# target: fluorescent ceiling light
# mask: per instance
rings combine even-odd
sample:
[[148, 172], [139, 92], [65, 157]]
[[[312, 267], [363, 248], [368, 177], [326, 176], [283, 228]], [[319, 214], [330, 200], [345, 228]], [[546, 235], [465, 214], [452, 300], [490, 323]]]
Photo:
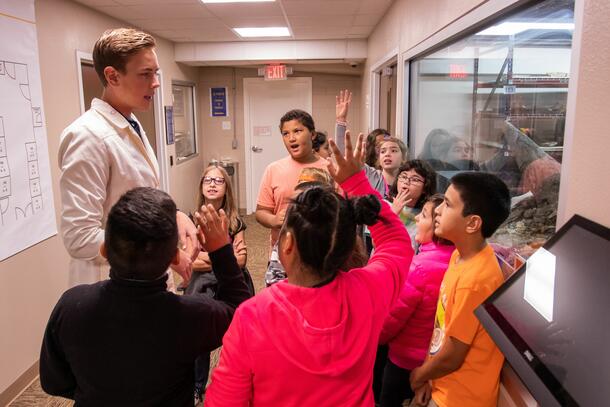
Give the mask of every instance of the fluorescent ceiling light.
[[242, 37], [287, 37], [291, 35], [287, 27], [251, 27], [249, 28], [234, 28], [238, 35]]
[[200, 0], [204, 3], [242, 3], [249, 2], [247, 3], [254, 2], [273, 2], [276, 0]]
[[507, 22], [494, 26], [477, 33], [476, 35], [500, 36], [503, 35], [515, 35], [524, 31], [532, 29], [545, 30], [574, 30], [574, 23], [547, 23], [525, 22]]

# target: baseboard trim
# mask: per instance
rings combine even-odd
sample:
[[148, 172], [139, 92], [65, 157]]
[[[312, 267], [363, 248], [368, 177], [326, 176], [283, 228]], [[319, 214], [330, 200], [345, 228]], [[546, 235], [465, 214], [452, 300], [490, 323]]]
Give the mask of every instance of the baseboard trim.
[[39, 362], [38, 360], [21, 375], [9, 386], [0, 394], [0, 406], [7, 406], [19, 396], [38, 376], [39, 372]]

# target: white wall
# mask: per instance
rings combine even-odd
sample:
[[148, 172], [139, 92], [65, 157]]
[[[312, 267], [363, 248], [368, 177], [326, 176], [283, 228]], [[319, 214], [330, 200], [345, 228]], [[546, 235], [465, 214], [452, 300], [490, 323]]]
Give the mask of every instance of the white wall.
[[608, 157], [610, 146], [608, 98], [610, 94], [610, 46], [610, 31], [607, 26], [610, 19], [610, 3], [606, 0], [582, 0], [575, 3], [575, 33], [573, 41], [572, 70], [568, 98], [568, 105], [558, 215], [558, 226], [562, 225], [574, 214], [580, 214], [610, 228], [610, 212], [607, 208], [610, 201], [610, 161]]

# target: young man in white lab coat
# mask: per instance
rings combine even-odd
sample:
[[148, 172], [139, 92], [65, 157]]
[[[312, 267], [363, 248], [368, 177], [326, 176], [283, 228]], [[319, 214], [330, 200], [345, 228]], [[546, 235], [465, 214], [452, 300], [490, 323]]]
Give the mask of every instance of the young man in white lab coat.
[[[160, 85], [156, 74], [159, 68], [155, 47], [155, 39], [150, 35], [134, 29], [121, 28], [105, 31], [95, 45], [93, 52], [94, 67], [104, 87], [101, 99], [93, 99], [90, 109], [66, 128], [62, 133], [58, 158], [61, 171], [60, 184], [62, 206], [61, 223], [61, 233], [64, 244], [71, 257], [69, 286], [86, 283], [92, 283], [108, 278], [108, 266], [106, 260], [100, 256], [99, 250], [104, 238], [104, 230], [109, 210], [125, 192], [135, 187], [148, 187], [159, 188], [159, 170], [155, 155], [140, 124], [132, 112], [149, 110], [156, 90]], [[177, 220], [180, 233], [180, 263], [175, 269], [187, 282], [190, 277], [192, 256], [198, 252], [195, 227], [184, 213], [177, 212]], [[173, 282], [171, 274], [167, 284], [170, 290]]]

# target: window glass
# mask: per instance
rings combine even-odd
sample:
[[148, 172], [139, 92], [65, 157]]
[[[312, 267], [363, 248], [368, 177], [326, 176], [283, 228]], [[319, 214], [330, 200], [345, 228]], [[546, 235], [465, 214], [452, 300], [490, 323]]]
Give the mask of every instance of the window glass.
[[190, 85], [176, 84], [172, 84], [173, 102], [173, 110], [174, 128], [175, 148], [177, 160], [179, 162], [197, 153], [196, 148], [195, 113], [194, 106], [194, 86]]
[[511, 249], [510, 253], [527, 257], [548, 239], [555, 229], [562, 155], [573, 28], [574, 1], [546, 0], [504, 17], [473, 34], [409, 62], [410, 73], [409, 138], [411, 157], [427, 160], [437, 171], [440, 193], [445, 190], [452, 175], [463, 170], [487, 171], [498, 175], [509, 187], [513, 201], [510, 217], [495, 234], [491, 241]]

